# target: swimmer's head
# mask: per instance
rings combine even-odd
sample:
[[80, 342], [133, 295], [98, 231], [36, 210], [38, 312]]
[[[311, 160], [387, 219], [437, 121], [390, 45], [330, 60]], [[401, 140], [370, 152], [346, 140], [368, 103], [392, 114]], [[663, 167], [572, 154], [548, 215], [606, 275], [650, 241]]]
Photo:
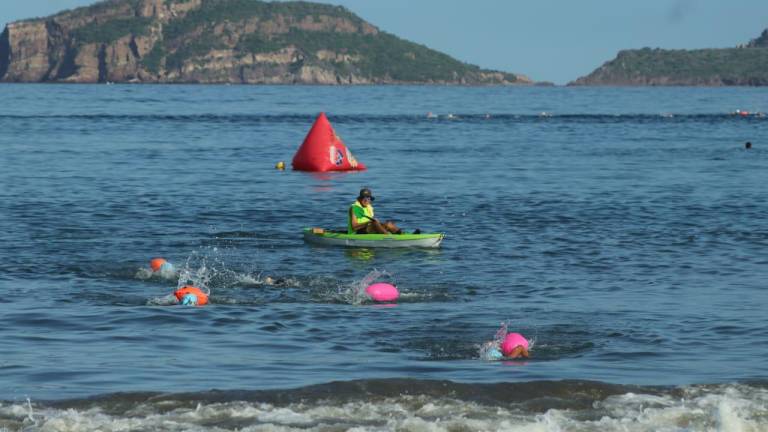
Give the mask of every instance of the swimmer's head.
[[187, 294], [181, 299], [181, 304], [184, 305], [194, 306], [198, 304], [198, 300], [196, 295], [192, 294]]
[[165, 259], [158, 257], [150, 260], [150, 267], [152, 271], [156, 272], [160, 270], [163, 264], [167, 262]]
[[501, 350], [505, 357], [510, 356], [515, 349], [519, 346], [526, 350], [530, 349], [529, 348], [529, 343], [527, 339], [518, 333], [508, 333], [505, 338], [501, 345]]

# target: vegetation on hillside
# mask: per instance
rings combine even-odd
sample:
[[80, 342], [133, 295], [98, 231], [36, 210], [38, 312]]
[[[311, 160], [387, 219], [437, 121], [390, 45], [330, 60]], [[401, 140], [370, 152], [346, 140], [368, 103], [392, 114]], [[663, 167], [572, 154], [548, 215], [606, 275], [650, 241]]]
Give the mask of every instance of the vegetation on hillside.
[[621, 51], [615, 59], [607, 63], [588, 76], [581, 79], [576, 83], [597, 84], [643, 84], [738, 85], [768, 85], [768, 49], [756, 48], [706, 49], [690, 50], [668, 50], [644, 48], [639, 50], [631, 50]]
[[86, 44], [91, 43], [99, 43], [108, 44], [128, 35], [141, 36], [148, 34], [152, 20], [148, 18], [138, 17], [115, 19], [104, 22], [100, 22], [94, 21], [73, 31], [72, 35], [77, 42]]
[[748, 47], [755, 48], [768, 48], [768, 29], [762, 32], [761, 36], [751, 41], [748, 45]]
[[143, 59], [141, 59], [142, 64], [147, 68], [147, 70], [155, 74], [159, 73], [161, 69], [163, 64], [163, 59], [167, 56], [162, 43], [158, 43], [153, 46], [151, 51], [145, 55]]
[[[169, 70], [177, 69], [187, 61], [208, 54], [211, 50], [231, 48], [241, 55], [271, 53], [290, 46], [297, 48], [309, 62], [321, 62], [316, 56], [317, 51], [324, 50], [355, 56], [360, 59], [352, 64], [341, 62], [324, 62], [339, 73], [348, 74], [353, 67], [357, 73], [371, 77], [384, 77], [397, 81], [450, 81], [467, 74], [481, 72], [480, 68], [460, 62], [447, 55], [383, 32], [374, 35], [361, 32], [364, 21], [343, 7], [306, 2], [271, 3], [249, 0], [206, 0], [200, 9], [194, 10], [181, 19], [169, 22], [163, 29], [163, 39], [142, 62], [150, 71], [157, 72], [161, 67], [163, 54], [167, 54], [164, 67]], [[330, 16], [339, 19], [344, 19], [358, 27], [358, 32], [311, 31], [292, 28], [286, 33], [261, 34], [257, 32], [244, 35], [235, 46], [227, 46], [222, 35], [214, 35], [213, 28], [220, 23], [238, 23], [257, 16], [262, 23], [279, 16], [291, 17], [296, 23], [310, 17], [319, 23], [321, 16]], [[515, 81], [515, 74], [505, 74], [506, 80]]]
[[444, 54], [384, 32], [374, 35], [367, 35], [359, 33], [313, 32], [294, 29], [287, 33], [275, 35], [270, 38], [257, 34], [250, 34], [236, 47], [243, 52], [254, 53], [272, 52], [286, 46], [298, 47], [309, 59], [318, 60], [315, 55], [319, 50], [328, 50], [360, 58], [354, 64], [362, 74], [370, 76], [386, 76], [397, 81], [455, 80], [454, 74], [461, 75], [472, 72], [481, 72], [478, 67], [460, 62]]
[[327, 15], [339, 18], [346, 18], [356, 24], [362, 24], [362, 20], [344, 7], [299, 1], [283, 3], [279, 2], [269, 3], [252, 0], [206, 0], [200, 8], [189, 13], [182, 19], [171, 21], [164, 29], [164, 35], [166, 39], [171, 40], [190, 33], [200, 28], [223, 22], [239, 22], [256, 16], [261, 20], [269, 20], [278, 15], [290, 16], [297, 20], [302, 20], [308, 16], [317, 17], [321, 15]]
[[114, 11], [116, 8], [121, 7], [135, 9], [139, 6], [141, 0], [104, 0], [90, 5], [62, 11], [55, 15], [59, 16], [66, 15], [73, 18], [80, 18], [98, 15]]
[[721, 49], [675, 50], [647, 49], [625, 52], [616, 60], [624, 63], [628, 63], [632, 66], [627, 68], [644, 75], [661, 75], [675, 77], [686, 77], [703, 78], [711, 76], [738, 76], [746, 74], [752, 76], [768, 78], [768, 68], [765, 67], [768, 60], [768, 50]]

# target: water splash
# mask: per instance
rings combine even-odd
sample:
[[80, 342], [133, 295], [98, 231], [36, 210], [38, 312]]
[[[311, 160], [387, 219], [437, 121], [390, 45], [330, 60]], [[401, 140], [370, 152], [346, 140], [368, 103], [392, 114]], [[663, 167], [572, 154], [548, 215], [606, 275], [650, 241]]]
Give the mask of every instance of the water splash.
[[31, 422], [37, 425], [37, 422], [35, 421], [33, 407], [31, 401], [31, 400], [28, 396], [26, 400], [27, 402], [27, 406], [28, 410], [27, 419]]
[[[239, 272], [231, 269], [225, 264], [225, 256], [227, 251], [215, 246], [211, 247], [203, 247], [189, 255], [182, 266], [163, 268], [155, 273], [147, 268], [140, 268], [135, 277], [143, 280], [154, 279], [160, 279], [175, 282], [175, 287], [169, 286], [168, 291], [174, 291], [186, 285], [198, 287], [209, 296], [214, 290], [236, 286], [249, 286], [269, 284], [270, 277], [262, 277], [262, 273]], [[147, 305], [171, 305], [179, 303], [173, 294], [168, 294], [147, 300]]]
[[191, 285], [199, 288], [208, 295], [211, 293], [210, 282], [215, 272], [215, 268], [209, 268], [204, 259], [203, 262], [199, 267], [190, 267], [189, 262], [179, 272], [177, 283], [177, 289], [187, 285]]
[[339, 288], [338, 297], [342, 302], [354, 305], [359, 305], [370, 301], [370, 298], [365, 291], [366, 288], [376, 281], [382, 279], [392, 279], [392, 275], [385, 271], [374, 269], [360, 280]]
[[178, 270], [177, 277], [177, 288], [187, 285], [191, 285], [199, 288], [210, 296], [213, 287], [221, 287], [232, 286], [249, 278], [244, 278], [243, 274], [230, 269], [226, 266], [223, 251], [218, 247], [205, 247], [197, 251], [194, 251], [186, 260], [184, 266]]
[[501, 344], [506, 336], [509, 323], [508, 320], [500, 323], [500, 328], [497, 330], [493, 340], [483, 343], [480, 347], [478, 353], [479, 358], [483, 360], [490, 361], [501, 360]]

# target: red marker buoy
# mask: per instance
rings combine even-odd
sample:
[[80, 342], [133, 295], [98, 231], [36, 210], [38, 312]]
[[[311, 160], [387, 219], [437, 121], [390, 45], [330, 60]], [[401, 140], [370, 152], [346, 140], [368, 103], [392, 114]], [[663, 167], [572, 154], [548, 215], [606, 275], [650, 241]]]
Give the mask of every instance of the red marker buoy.
[[293, 170], [319, 172], [365, 170], [366, 166], [355, 159], [352, 154], [335, 132], [324, 112], [320, 113], [314, 123], [294, 157], [292, 161]]

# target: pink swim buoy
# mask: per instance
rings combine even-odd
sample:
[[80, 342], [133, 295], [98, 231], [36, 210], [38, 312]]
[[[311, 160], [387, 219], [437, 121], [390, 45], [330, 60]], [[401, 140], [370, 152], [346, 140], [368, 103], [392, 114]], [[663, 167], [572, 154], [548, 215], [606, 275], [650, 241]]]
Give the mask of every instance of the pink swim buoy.
[[501, 345], [501, 350], [504, 356], [508, 356], [517, 346], [523, 346], [527, 351], [529, 348], [529, 343], [527, 339], [518, 333], [508, 333], [505, 338]]
[[399, 293], [396, 287], [390, 284], [386, 283], [376, 283], [369, 286], [365, 289], [366, 294], [371, 297], [375, 301], [379, 301], [383, 302], [392, 301], [396, 300], [399, 296]]

